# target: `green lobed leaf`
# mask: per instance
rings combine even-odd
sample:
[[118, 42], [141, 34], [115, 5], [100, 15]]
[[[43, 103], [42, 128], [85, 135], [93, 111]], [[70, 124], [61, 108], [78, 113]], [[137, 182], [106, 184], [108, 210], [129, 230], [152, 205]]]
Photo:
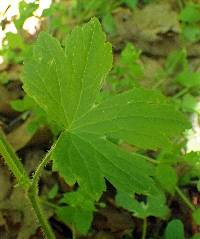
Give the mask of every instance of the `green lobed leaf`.
[[[105, 37], [98, 20], [94, 18], [88, 23], [81, 27], [76, 27], [67, 38], [63, 49], [58, 41], [46, 33], [40, 34], [34, 48], [33, 57], [25, 61], [23, 77], [25, 91], [45, 110], [50, 120], [56, 122], [63, 131], [51, 156], [53, 160], [53, 169], [59, 172], [70, 185], [78, 182], [81, 189], [89, 194], [94, 202], [98, 200], [105, 189], [105, 178], [115, 186], [118, 191], [130, 194], [142, 194], [150, 197], [156, 194], [158, 190], [152, 178], [155, 174], [153, 166], [141, 155], [124, 152], [116, 145], [107, 140], [107, 136], [123, 140], [140, 147], [153, 149], [163, 147], [170, 146], [170, 139], [183, 131], [189, 125], [181, 113], [177, 112], [171, 104], [158, 92], [141, 89], [135, 89], [111, 98], [95, 105], [102, 83], [111, 67], [112, 61], [111, 47], [109, 43], [105, 43]], [[66, 213], [62, 212], [64, 218], [67, 213], [72, 224], [77, 224], [81, 231], [85, 230], [88, 224], [82, 225], [79, 219], [81, 215], [77, 205], [70, 201]], [[85, 205], [82, 210], [87, 213], [86, 218], [91, 222], [91, 210], [87, 210]], [[72, 208], [77, 208], [76, 213], [72, 215]]]
[[112, 57], [110, 44], [105, 43], [105, 37], [97, 19], [93, 19], [82, 27], [76, 27], [68, 37], [65, 43], [65, 54], [58, 41], [50, 36], [46, 33], [41, 33], [34, 48], [34, 53], [33, 57], [25, 62], [23, 78], [25, 91], [46, 111], [50, 118], [59, 124], [61, 128], [84, 132], [95, 133], [101, 135], [110, 134], [137, 146], [145, 148], [157, 148], [169, 146], [169, 139], [173, 136], [178, 134], [187, 127], [187, 123], [183, 115], [175, 111], [171, 104], [169, 104], [163, 96], [157, 92], [140, 89], [136, 89], [113, 97], [96, 106], [94, 104], [103, 80], [111, 67]]
[[99, 93], [102, 83], [111, 67], [112, 63], [112, 49], [110, 44], [105, 42], [105, 36], [101, 29], [100, 23], [94, 18], [87, 24], [81, 27], [76, 27], [66, 39], [65, 44], [65, 52], [62, 48], [59, 42], [48, 34], [44, 32], [40, 33], [37, 41], [34, 47], [33, 53], [33, 57], [25, 61], [23, 75], [24, 89], [47, 113], [51, 119], [55, 121], [63, 128], [69, 128], [73, 121], [80, 117], [84, 113], [88, 111], [94, 103], [97, 95]]
[[101, 135], [109, 134], [113, 136], [124, 140], [130, 143], [143, 148], [149, 148], [153, 149], [161, 147], [165, 148], [170, 145], [170, 137], [177, 135], [184, 130], [185, 127], [188, 126], [186, 119], [181, 113], [177, 112], [171, 104], [159, 93], [155, 91], [140, 89], [135, 89], [130, 91], [111, 97], [95, 107], [72, 125], [72, 130], [76, 132], [84, 132], [93, 133]]
[[73, 184], [77, 182], [91, 194], [97, 200], [98, 200], [103, 190], [105, 190], [105, 185], [104, 178], [108, 179], [116, 188], [126, 192], [135, 193], [135, 192], [143, 194], [153, 194], [157, 190], [151, 177], [154, 175], [154, 169], [150, 164], [146, 162], [146, 158], [144, 156], [137, 154], [130, 154], [123, 151], [117, 146], [103, 138], [100, 138], [94, 134], [84, 133], [72, 133], [67, 131], [62, 133], [57, 143], [57, 146], [52, 154], [53, 163], [54, 170], [58, 170], [61, 176], [69, 183]]

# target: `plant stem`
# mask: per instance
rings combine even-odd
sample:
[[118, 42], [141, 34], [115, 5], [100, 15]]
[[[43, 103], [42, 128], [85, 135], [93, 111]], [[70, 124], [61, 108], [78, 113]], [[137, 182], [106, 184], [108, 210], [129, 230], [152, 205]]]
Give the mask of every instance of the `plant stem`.
[[161, 164], [160, 163], [160, 161], [150, 158], [146, 157], [145, 160], [155, 165]]
[[59, 208], [59, 206], [42, 198], [40, 198], [40, 203], [44, 205], [49, 208], [51, 208], [55, 210]]
[[189, 89], [188, 88], [184, 88], [176, 94], [171, 98], [176, 99], [186, 94], [187, 92], [188, 94]]
[[45, 214], [42, 207], [41, 208], [40, 200], [38, 194], [38, 183], [43, 170], [45, 166], [46, 166], [50, 159], [50, 155], [53, 149], [54, 149], [54, 144], [42, 160], [35, 171], [35, 173], [32, 179], [32, 182], [29, 188], [28, 193], [29, 197], [36, 214], [42, 228], [47, 239], [55, 239], [55, 236], [49, 224], [47, 218], [46, 220]]
[[71, 227], [72, 235], [72, 239], [76, 239], [76, 231], [73, 225]]
[[29, 198], [36, 215], [39, 222], [44, 233], [46, 239], [55, 239], [55, 236], [52, 230], [46, 217], [42, 207], [41, 208], [40, 200], [38, 196], [38, 194], [33, 191], [31, 191], [31, 187], [28, 193], [28, 196]]
[[177, 0], [178, 5], [181, 11], [184, 7], [184, 5], [182, 1], [183, 0]]
[[8, 143], [6, 138], [2, 130], [0, 128], [0, 153], [4, 159], [7, 165], [13, 174], [16, 178], [18, 183], [26, 190], [29, 188], [30, 184], [30, 180], [25, 170], [24, 169], [22, 164], [20, 160], [16, 154], [15, 153], [11, 145]]
[[177, 193], [185, 204], [193, 211], [195, 210], [195, 207], [185, 195], [177, 186], [175, 189]]
[[2, 130], [0, 130], [0, 153], [3, 157], [7, 165], [11, 171], [14, 175], [21, 186], [25, 191], [30, 201], [35, 213], [44, 233], [46, 239], [55, 239], [55, 237], [46, 217], [40, 204], [40, 200], [38, 194], [38, 183], [42, 170], [48, 161], [49, 159], [49, 152], [42, 162], [38, 167], [32, 181], [29, 178], [20, 160], [14, 151], [12, 147], [8, 142]]
[[160, 85], [161, 87], [162, 83], [166, 81], [166, 78], [162, 77], [164, 78], [162, 78], [153, 85], [152, 89], [157, 89]]
[[30, 190], [35, 192], [36, 194], [38, 190], [38, 183], [41, 176], [43, 170], [45, 166], [46, 166], [50, 159], [50, 156], [52, 152], [55, 147], [55, 146], [54, 144], [45, 156], [41, 161], [36, 170], [35, 171], [34, 175], [32, 179], [32, 184], [31, 182]]
[[147, 218], [144, 218], [143, 221], [143, 225], [142, 234], [142, 238], [140, 239], [145, 239], [147, 234]]

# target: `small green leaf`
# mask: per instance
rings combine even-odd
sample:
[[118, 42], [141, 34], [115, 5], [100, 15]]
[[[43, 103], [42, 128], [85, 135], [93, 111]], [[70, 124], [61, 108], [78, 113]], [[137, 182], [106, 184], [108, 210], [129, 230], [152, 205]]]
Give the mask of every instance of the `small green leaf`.
[[200, 233], [198, 233], [194, 235], [191, 239], [200, 239]]
[[119, 67], [122, 71], [124, 68], [125, 78], [126, 78], [129, 74], [131, 79], [132, 77], [132, 81], [135, 80], [141, 79], [142, 75], [143, 77], [144, 70], [142, 65], [140, 61], [140, 57], [141, 51], [137, 49], [130, 43], [129, 42], [123, 50], [120, 57], [120, 67]]
[[18, 51], [23, 49], [24, 47], [25, 49], [25, 45], [23, 39], [21, 35], [10, 32], [7, 32], [6, 35], [6, 39], [8, 46], [10, 50], [15, 50], [17, 49]]
[[56, 211], [56, 213], [59, 219], [66, 223], [71, 225], [78, 231], [82, 234], [86, 234], [90, 227], [92, 221], [93, 215], [94, 210], [95, 212], [94, 201], [92, 197], [83, 190], [79, 189], [78, 191], [67, 193], [65, 193], [63, 197], [60, 201], [61, 205], [66, 204], [66, 206], [60, 206]]
[[19, 4], [19, 11], [20, 17], [14, 21], [14, 23], [17, 29], [21, 29], [22, 28], [24, 23], [26, 19], [32, 16], [34, 12], [39, 6], [37, 3], [26, 3], [25, 1], [21, 1]]
[[141, 52], [141, 51], [135, 48], [133, 44], [129, 43], [128, 42], [126, 46], [123, 50], [120, 57], [120, 62], [125, 65], [130, 65], [134, 63], [139, 60], [139, 59]]
[[176, 79], [178, 83], [179, 83], [184, 86], [189, 88], [192, 87], [199, 87], [200, 85], [200, 73], [198, 72], [194, 72], [189, 69], [184, 69], [177, 77]]
[[173, 194], [175, 190], [175, 188], [177, 181], [177, 176], [175, 171], [171, 166], [162, 164], [156, 167], [156, 177], [164, 189], [168, 192]]
[[131, 8], [131, 9], [135, 9], [136, 5], [137, 7], [138, 0], [123, 0], [124, 3], [128, 5], [127, 6]]
[[111, 13], [106, 14], [104, 17], [103, 15], [102, 24], [105, 31], [106, 32], [111, 34], [112, 35], [116, 33], [116, 27], [114, 19]]
[[191, 4], [186, 5], [186, 6], [181, 12], [179, 18], [181, 21], [189, 23], [195, 23], [200, 21], [200, 8], [199, 4], [189, 3]]
[[200, 38], [200, 29], [199, 25], [191, 25], [183, 24], [182, 29], [182, 33], [185, 39], [191, 41], [191, 42], [195, 42], [199, 40]]
[[91, 211], [87, 211], [83, 209], [70, 207], [71, 206], [67, 206], [65, 207], [61, 207], [57, 209], [56, 214], [57, 214], [59, 219], [65, 223], [68, 224], [72, 225], [78, 231], [84, 235], [85, 234], [87, 234], [91, 224], [93, 216], [93, 212]]
[[23, 112], [31, 109], [35, 107], [37, 107], [37, 106], [35, 102], [32, 98], [27, 95], [25, 95], [23, 99], [19, 99], [11, 101], [10, 103], [12, 108], [17, 111], [19, 112]]
[[200, 105], [197, 98], [196, 98], [190, 94], [186, 94], [183, 98], [181, 102], [181, 104], [183, 111], [190, 112], [194, 112], [199, 113], [200, 111]]
[[59, 188], [58, 185], [59, 184], [55, 184], [48, 193], [48, 198], [51, 199], [55, 198], [58, 193]]
[[178, 219], [173, 219], [175, 220], [170, 221], [167, 226], [165, 232], [165, 239], [185, 239], [184, 232], [184, 227], [182, 222]]
[[200, 208], [196, 209], [193, 213], [193, 215], [192, 215], [194, 220], [196, 224], [200, 225]]
[[116, 197], [116, 201], [117, 205], [122, 207], [133, 213], [134, 216], [139, 218], [143, 218], [143, 219], [149, 216], [153, 216], [163, 218], [167, 215], [168, 211], [168, 209], [166, 205], [166, 201], [165, 196], [159, 191], [153, 195], [146, 197], [147, 198], [140, 196], [145, 200], [143, 201], [138, 201], [133, 195], [122, 192], [118, 192]]
[[76, 231], [77, 231], [84, 235], [87, 234], [88, 231], [90, 227], [93, 217], [93, 212], [78, 208], [71, 207], [69, 206], [64, 206], [66, 207], [61, 207], [57, 209], [56, 213], [59, 219], [65, 223], [70, 225], [76, 229]]
[[187, 154], [183, 157], [183, 159], [187, 166], [185, 171], [181, 178], [180, 177], [182, 185], [183, 184], [187, 184], [191, 182], [194, 178], [199, 178], [200, 173], [200, 169], [199, 160], [200, 156], [199, 152], [191, 152]]

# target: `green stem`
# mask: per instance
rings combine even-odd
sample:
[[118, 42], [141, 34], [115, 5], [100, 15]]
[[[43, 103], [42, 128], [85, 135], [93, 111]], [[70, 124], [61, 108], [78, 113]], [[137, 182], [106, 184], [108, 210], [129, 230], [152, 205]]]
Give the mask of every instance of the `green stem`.
[[185, 204], [193, 211], [195, 210], [195, 207], [185, 195], [177, 186], [176, 188], [175, 188], [177, 193]]
[[187, 88], [185, 88], [183, 89], [176, 94], [171, 98], [176, 99], [186, 94], [187, 92], [188, 94], [189, 89]]
[[73, 225], [71, 227], [72, 235], [72, 239], [76, 239], [76, 231]]
[[178, 5], [181, 11], [184, 7], [184, 5], [182, 1], [183, 0], [177, 0]]
[[28, 196], [29, 198], [35, 213], [42, 229], [46, 239], [55, 239], [55, 236], [52, 230], [46, 217], [42, 207], [41, 208], [40, 200], [38, 196], [38, 194], [33, 191], [31, 191], [31, 186], [30, 189], [28, 193]]
[[42, 172], [44, 168], [50, 160], [50, 156], [52, 152], [55, 147], [55, 146], [54, 144], [42, 160], [35, 171], [34, 175], [32, 179], [32, 183], [30, 187], [31, 188], [30, 190], [35, 192], [36, 194], [38, 190], [38, 183], [41, 176]]
[[162, 83], [166, 81], [166, 78], [162, 77], [164, 78], [161, 79], [153, 85], [152, 89], [157, 89], [160, 85], [161, 87]]
[[45, 206], [49, 208], [51, 208], [55, 210], [56, 210], [60, 207], [59, 206], [42, 198], [40, 198], [40, 203], [41, 203]]
[[47, 218], [46, 220], [45, 214], [42, 207], [41, 208], [40, 200], [38, 194], [38, 183], [41, 176], [43, 170], [45, 166], [46, 166], [50, 159], [50, 155], [53, 150], [55, 146], [53, 145], [51, 148], [42, 160], [35, 171], [35, 173], [32, 179], [32, 182], [29, 188], [28, 194], [38, 219], [42, 228], [47, 239], [55, 239], [55, 236], [49, 224]]
[[0, 153], [4, 159], [9, 168], [15, 177], [16, 177], [17, 181], [25, 190], [29, 188], [30, 184], [30, 180], [20, 160], [16, 154], [15, 153], [12, 147], [7, 141], [7, 140], [5, 136], [1, 129], [0, 130]]
[[143, 224], [142, 235], [141, 239], [145, 239], [147, 234], [147, 218], [144, 218], [143, 220]]
[[[44, 233], [46, 239], [55, 239], [55, 237], [46, 217], [40, 204], [40, 200], [38, 194], [38, 183], [41, 172], [44, 167], [48, 161], [47, 162], [46, 156], [44, 159], [41, 164], [36, 171], [37, 172], [33, 178], [32, 182], [28, 176], [21, 162], [11, 146], [8, 142], [3, 132], [0, 129], [0, 153], [3, 157], [7, 165], [11, 171], [14, 175], [21, 186], [25, 191], [31, 203], [35, 213]], [[49, 160], [49, 152], [47, 156]]]
[[[52, 210], [56, 210], [60, 208], [59, 206], [42, 198], [40, 198], [40, 202], [45, 206], [54, 209]], [[67, 224], [67, 225], [70, 229], [72, 234], [72, 239], [76, 239], [77, 238], [76, 235], [76, 231], [75, 227], [71, 224]]]
[[145, 160], [155, 165], [161, 164], [160, 163], [160, 161], [150, 158], [146, 157]]

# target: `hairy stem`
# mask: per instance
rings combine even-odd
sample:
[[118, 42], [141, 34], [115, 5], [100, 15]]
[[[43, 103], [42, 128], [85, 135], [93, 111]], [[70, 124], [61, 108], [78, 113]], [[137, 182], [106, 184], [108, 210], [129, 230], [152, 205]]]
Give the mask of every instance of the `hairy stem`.
[[6, 138], [2, 130], [0, 128], [0, 154], [4, 159], [7, 165], [13, 174], [16, 178], [18, 183], [26, 190], [29, 188], [30, 184], [30, 180], [20, 160], [14, 151], [11, 145], [8, 143]]
[[35, 213], [44, 233], [46, 239], [55, 239], [55, 237], [41, 206], [40, 201], [38, 194], [38, 183], [42, 170], [48, 161], [49, 159], [49, 152], [47, 155], [41, 163], [41, 165], [39, 165], [35, 175], [31, 181], [25, 170], [20, 160], [14, 151], [12, 147], [8, 142], [3, 132], [0, 129], [0, 153], [4, 159], [8, 167], [16, 178], [18, 182], [25, 191], [30, 201]]
[[28, 195], [29, 198], [35, 213], [42, 229], [46, 239], [55, 239], [55, 236], [49, 223], [46, 217], [42, 207], [40, 201], [38, 194], [33, 191], [29, 190]]
[[46, 237], [49, 239], [55, 239], [55, 236], [45, 216], [45, 212], [44, 214], [43, 209], [41, 206], [40, 201], [38, 194], [38, 186], [39, 180], [41, 176], [43, 170], [45, 166], [46, 166], [50, 159], [50, 155], [53, 150], [55, 146], [53, 145], [51, 148], [42, 160], [35, 171], [34, 175], [32, 179], [32, 182], [29, 188], [28, 194], [38, 219], [44, 232]]
[[176, 187], [176, 191], [177, 193], [185, 204], [193, 211], [195, 210], [195, 207], [185, 195], [178, 187]]
[[55, 146], [54, 144], [45, 156], [41, 161], [36, 170], [35, 171], [34, 175], [32, 179], [32, 184], [31, 182], [30, 190], [36, 192], [34, 193], [39, 193], [37, 192], [38, 190], [38, 183], [41, 176], [43, 170], [45, 166], [46, 166], [50, 159], [50, 156], [52, 152], [55, 147]]

